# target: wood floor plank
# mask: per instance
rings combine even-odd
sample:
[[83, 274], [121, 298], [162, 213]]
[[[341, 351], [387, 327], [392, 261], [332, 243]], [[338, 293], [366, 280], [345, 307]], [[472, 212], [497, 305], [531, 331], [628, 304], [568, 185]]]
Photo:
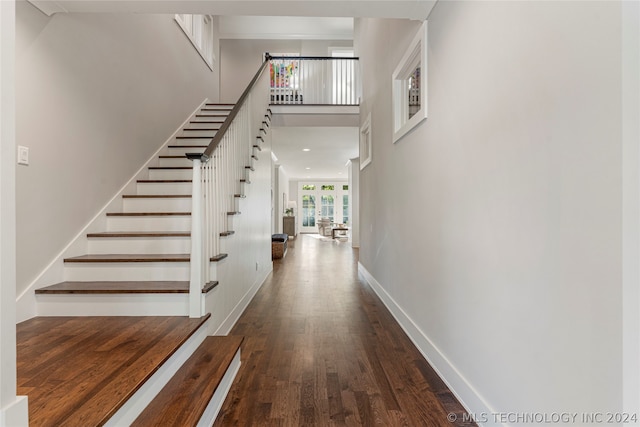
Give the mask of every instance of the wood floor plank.
[[101, 426], [207, 319], [208, 315], [198, 319], [179, 317], [38, 317], [17, 325], [17, 354], [18, 394], [28, 395], [30, 426]]
[[300, 235], [285, 259], [274, 262], [274, 272], [267, 280], [229, 334], [245, 337], [243, 348], [243, 363], [215, 424], [219, 427], [232, 425], [263, 426], [283, 425], [290, 426], [449, 426], [448, 413], [457, 413], [460, 421], [464, 410], [412, 343], [373, 291], [358, 278], [356, 250], [341, 242], [320, 240], [307, 235]]

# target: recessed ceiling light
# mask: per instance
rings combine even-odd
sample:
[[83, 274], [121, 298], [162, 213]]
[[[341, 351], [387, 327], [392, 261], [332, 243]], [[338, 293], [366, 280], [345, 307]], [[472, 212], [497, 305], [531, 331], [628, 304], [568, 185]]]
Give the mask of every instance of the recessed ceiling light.
[[308, 170], [312, 169], [309, 167], [304, 168], [307, 170]]
[[341, 173], [343, 172], [338, 172], [339, 175], [343, 174]]
[[304, 148], [303, 150], [302, 148], [302, 151], [307, 152], [312, 151], [308, 148]]

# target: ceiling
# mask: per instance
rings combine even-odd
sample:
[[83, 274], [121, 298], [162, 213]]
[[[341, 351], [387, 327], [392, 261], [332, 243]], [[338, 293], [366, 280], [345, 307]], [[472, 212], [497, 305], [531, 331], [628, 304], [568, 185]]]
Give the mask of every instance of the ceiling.
[[320, 17], [260, 16], [219, 16], [219, 34], [221, 39], [259, 39], [316, 40], [353, 40], [353, 18], [333, 17], [334, 18]]
[[[287, 176], [292, 180], [339, 179], [348, 179], [347, 161], [358, 156], [358, 140], [359, 132], [357, 127], [273, 127], [272, 131], [273, 151], [278, 160], [275, 164], [280, 164]], [[311, 151], [302, 151], [306, 148]]]
[[107, 12], [116, 13], [120, 12], [139, 13], [186, 13], [220, 15], [269, 16], [304, 16], [327, 17], [374, 17], [387, 18], [426, 19], [436, 0], [284, 0], [277, 1], [264, 0], [29, 0], [35, 5], [49, 15], [53, 13], [63, 12]]

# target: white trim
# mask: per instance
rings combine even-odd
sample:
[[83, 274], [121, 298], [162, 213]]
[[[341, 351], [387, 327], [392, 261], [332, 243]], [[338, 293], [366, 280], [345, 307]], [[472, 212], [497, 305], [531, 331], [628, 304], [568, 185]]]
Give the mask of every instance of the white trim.
[[[428, 71], [427, 62], [427, 43], [428, 29], [427, 22], [425, 21], [410, 44], [392, 75], [393, 129], [393, 143], [399, 141], [402, 137], [427, 118], [427, 86], [428, 80], [427, 75]], [[420, 108], [411, 118], [408, 118], [408, 106], [405, 98], [406, 90], [406, 77], [415, 67], [418, 62], [420, 65]]]
[[359, 169], [362, 170], [372, 161], [372, 143], [371, 120], [371, 112], [369, 112], [363, 124], [360, 129], [360, 142], [359, 140], [360, 147], [359, 154], [360, 162]]
[[[621, 157], [622, 171], [622, 376], [623, 412], [633, 414], [640, 413], [640, 368], [637, 363], [640, 358], [640, 200], [640, 125], [637, 120], [640, 115], [640, 82], [638, 77], [640, 70], [640, 7], [637, 2], [622, 2], [621, 10], [622, 32], [622, 149]], [[637, 422], [624, 425], [637, 425]]]
[[61, 4], [56, 1], [52, 0], [26, 0], [46, 15], [51, 16], [56, 13], [68, 13], [68, 10], [61, 5]]
[[[496, 413], [475, 388], [447, 358], [420, 328], [386, 291], [383, 287], [362, 264], [358, 261], [358, 270], [387, 308], [414, 344], [451, 391], [470, 414], [491, 414]], [[485, 427], [491, 424], [484, 424]], [[478, 423], [481, 427], [483, 424]]]
[[13, 427], [21, 426], [28, 427], [28, 396], [18, 396], [12, 403], [5, 407], [0, 409], [0, 426]]
[[[189, 40], [195, 49], [204, 61], [210, 70], [214, 72], [214, 66], [213, 64], [216, 60], [216, 56], [213, 51], [212, 46], [208, 46], [211, 48], [211, 58], [209, 59], [206, 54], [198, 45], [198, 43], [191, 32], [186, 27], [185, 23], [179, 18], [180, 14], [175, 14], [175, 21]], [[208, 17], [213, 27], [213, 18], [209, 15], [203, 15]], [[191, 15], [193, 20], [193, 16], [204, 16], [202, 15]], [[211, 36], [213, 38], [213, 28]], [[213, 40], [209, 41], [212, 44]]]
[[52, 260], [43, 270], [16, 299], [16, 317], [18, 323], [38, 315], [34, 289], [59, 282], [64, 280], [64, 258], [85, 254], [88, 246], [86, 234], [93, 230], [106, 229], [99, 226], [106, 224], [106, 213], [113, 210], [118, 210], [122, 202], [122, 195], [134, 188], [136, 184], [136, 180], [140, 179], [150, 165], [157, 160], [160, 152], [170, 144], [179, 133], [209, 100], [205, 99], [174, 132], [132, 177], [104, 206], [87, 224]]
[[216, 419], [237, 374], [241, 366], [241, 349], [239, 348], [214, 393], [202, 416], [198, 422], [196, 427], [207, 426], [212, 426]]
[[256, 281], [240, 300], [224, 321], [221, 324], [218, 328], [212, 335], [228, 335], [232, 328], [243, 313], [258, 291], [262, 286], [273, 269], [273, 264], [270, 263], [271, 268], [266, 269], [263, 273], [263, 275], [258, 277]]

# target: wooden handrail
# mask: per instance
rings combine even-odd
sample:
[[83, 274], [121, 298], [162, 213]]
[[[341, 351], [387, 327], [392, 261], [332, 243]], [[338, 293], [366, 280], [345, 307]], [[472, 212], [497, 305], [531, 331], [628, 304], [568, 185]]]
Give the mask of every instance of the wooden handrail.
[[212, 139], [208, 146], [202, 154], [207, 161], [209, 159], [220, 143], [234, 119], [237, 115], [249, 94], [271, 60], [271, 57], [267, 56], [257, 72], [243, 93], [240, 97], [216, 134]]
[[310, 56], [270, 56], [269, 59], [274, 60], [359, 60], [359, 57], [332, 57]]

